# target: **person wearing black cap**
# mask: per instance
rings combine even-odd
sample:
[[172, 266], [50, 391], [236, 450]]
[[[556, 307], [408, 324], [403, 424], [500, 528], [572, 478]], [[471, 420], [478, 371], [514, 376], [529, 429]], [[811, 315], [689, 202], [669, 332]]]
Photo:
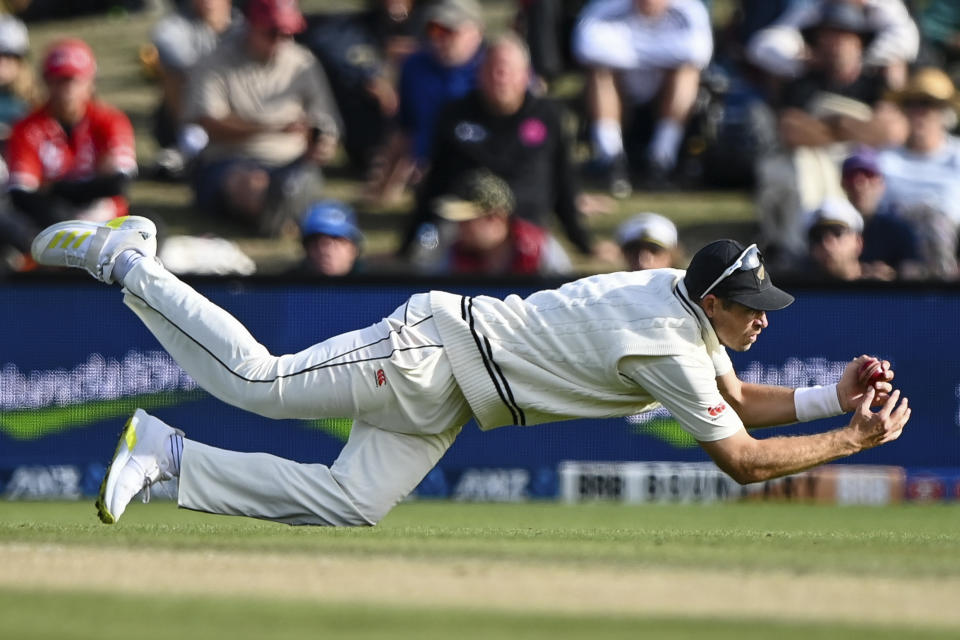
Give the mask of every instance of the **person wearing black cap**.
[[[269, 455], [227, 451], [201, 444], [139, 409], [127, 425], [98, 497], [98, 511], [104, 523], [115, 523], [135, 494], [160, 479], [178, 476], [178, 505], [198, 511], [255, 517], [293, 524], [352, 526], [373, 525], [420, 483], [472, 417], [484, 431], [503, 426], [634, 415], [664, 405], [723, 470], [741, 483], [756, 482], [793, 473], [897, 439], [911, 412], [893, 386], [889, 364], [863, 355], [851, 360], [834, 386], [795, 389], [740, 382], [725, 349], [748, 350], [768, 324], [766, 312], [788, 307], [794, 297], [774, 286], [758, 248], [720, 239], [697, 251], [687, 271], [660, 269], [595, 275], [521, 298], [515, 295], [500, 299], [435, 291], [413, 295], [385, 319], [366, 328], [336, 336], [291, 355], [273, 356], [236, 319], [172, 275], [155, 259], [156, 229], [147, 218], [129, 217], [111, 226], [79, 222], [57, 224], [42, 232], [33, 245], [33, 257], [42, 264], [85, 268], [100, 281], [122, 284], [125, 301], [197, 384], [227, 403], [273, 418], [354, 417], [348, 441], [333, 465], [303, 464]], [[785, 438], [754, 439], [745, 429], [821, 418], [856, 411], [847, 426], [822, 433]], [[66, 234], [76, 242], [57, 242]]]

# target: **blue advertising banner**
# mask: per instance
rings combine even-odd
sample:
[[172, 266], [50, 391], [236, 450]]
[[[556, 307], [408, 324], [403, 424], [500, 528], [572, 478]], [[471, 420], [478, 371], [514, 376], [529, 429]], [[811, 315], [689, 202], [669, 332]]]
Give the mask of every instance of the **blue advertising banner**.
[[[4, 318], [0, 341], [0, 473], [25, 465], [80, 465], [108, 463], [125, 418], [139, 405], [185, 431], [187, 436], [216, 446], [245, 451], [263, 451], [305, 462], [331, 462], [338, 454], [349, 428], [348, 420], [274, 421], [232, 408], [206, 394], [184, 373], [123, 304], [119, 290], [83, 280], [14, 281], [0, 285]], [[960, 338], [954, 328], [960, 314], [960, 291], [852, 290], [799, 290], [795, 305], [770, 315], [770, 325], [750, 352], [731, 355], [742, 379], [795, 386], [834, 382], [849, 359], [862, 353], [879, 355], [893, 362], [898, 383], [914, 408], [912, 420], [900, 441], [854, 456], [849, 462], [932, 468], [960, 468], [960, 360]], [[556, 492], [556, 470], [562, 460], [627, 461], [704, 461], [707, 457], [664, 411], [636, 417], [500, 429], [485, 433], [468, 425], [440, 464], [450, 478], [469, 470], [522, 468], [530, 471], [525, 487], [534, 495]], [[371, 324], [392, 311], [411, 294], [431, 287], [366, 283], [343, 285], [258, 281], [205, 281], [196, 282], [198, 290], [237, 316], [272, 353], [293, 352], [333, 335]], [[513, 288], [443, 284], [444, 288], [462, 293], [501, 296], [533, 292], [533, 286]], [[844, 417], [827, 422], [776, 429], [768, 433], [799, 433], [844, 423]], [[507, 484], [519, 482], [508, 474], [495, 480]]]

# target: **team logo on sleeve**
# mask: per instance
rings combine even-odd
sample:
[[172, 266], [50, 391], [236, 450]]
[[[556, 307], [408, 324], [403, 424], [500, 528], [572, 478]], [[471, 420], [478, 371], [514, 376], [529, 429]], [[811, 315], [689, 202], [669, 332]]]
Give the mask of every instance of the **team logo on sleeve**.
[[725, 403], [722, 402], [718, 404], [708, 408], [707, 412], [711, 418], [717, 418], [721, 415], [726, 411], [727, 407]]
[[376, 373], [376, 382], [378, 387], [383, 386], [386, 382], [386, 377], [385, 373], [383, 369], [378, 369]]

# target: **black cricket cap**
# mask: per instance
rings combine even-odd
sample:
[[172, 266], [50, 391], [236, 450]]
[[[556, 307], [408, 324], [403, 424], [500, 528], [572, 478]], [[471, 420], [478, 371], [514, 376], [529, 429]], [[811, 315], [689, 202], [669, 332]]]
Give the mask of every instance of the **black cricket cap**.
[[[774, 286], [764, 264], [762, 255], [758, 250], [759, 266], [745, 270], [739, 268], [715, 285], [709, 292], [721, 298], [731, 300], [750, 308], [765, 311], [780, 310], [790, 305], [795, 299], [792, 295]], [[738, 242], [730, 239], [723, 239], [712, 242], [700, 249], [693, 257], [686, 272], [684, 283], [688, 293], [694, 302], [699, 302], [705, 290], [729, 267], [733, 264], [746, 248]]]

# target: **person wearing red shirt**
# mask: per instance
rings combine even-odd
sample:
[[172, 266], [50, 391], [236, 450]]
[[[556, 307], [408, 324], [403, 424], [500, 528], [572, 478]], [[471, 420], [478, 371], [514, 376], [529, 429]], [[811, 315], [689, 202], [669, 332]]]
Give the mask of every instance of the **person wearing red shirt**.
[[11, 214], [20, 220], [23, 230], [38, 229], [57, 221], [75, 218], [102, 222], [128, 213], [128, 204], [125, 192], [137, 169], [132, 125], [126, 115], [119, 110], [94, 99], [95, 59], [89, 46], [79, 39], [65, 39], [54, 43], [45, 56], [42, 67], [49, 98], [44, 104], [14, 125], [8, 144], [6, 158], [9, 169], [8, 194], [13, 207]]

